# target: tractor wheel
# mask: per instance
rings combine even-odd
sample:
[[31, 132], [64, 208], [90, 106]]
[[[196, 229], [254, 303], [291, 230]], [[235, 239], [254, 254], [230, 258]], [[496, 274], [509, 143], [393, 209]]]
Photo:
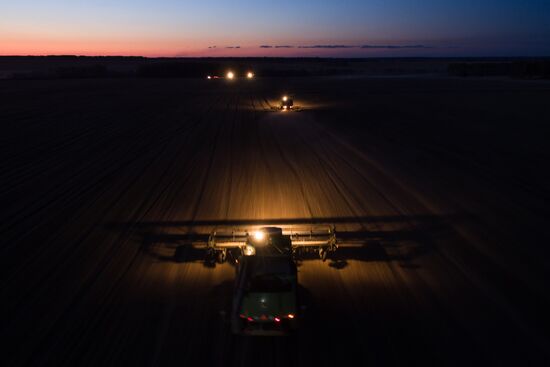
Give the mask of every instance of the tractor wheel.
[[209, 266], [215, 265], [216, 258], [216, 254], [214, 250], [212, 249], [208, 249], [206, 253], [205, 259], [205, 263], [208, 267]]
[[227, 253], [226, 250], [222, 250], [217, 252], [217, 259], [219, 263], [224, 263], [227, 257]]
[[319, 252], [320, 257], [323, 262], [325, 262], [327, 258], [327, 251], [324, 249], [320, 249]]

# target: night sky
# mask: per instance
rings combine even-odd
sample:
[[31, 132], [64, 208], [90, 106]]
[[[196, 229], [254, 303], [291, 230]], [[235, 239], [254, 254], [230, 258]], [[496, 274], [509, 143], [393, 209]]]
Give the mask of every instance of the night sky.
[[121, 0], [116, 1], [98, 0], [24, 0], [12, 1], [0, 0], [0, 55], [36, 55], [59, 54], [98, 55], [188, 56], [323, 56], [346, 57], [403, 56], [550, 56], [550, 0], [356, 0], [259, 1], [241, 0], [232, 1]]

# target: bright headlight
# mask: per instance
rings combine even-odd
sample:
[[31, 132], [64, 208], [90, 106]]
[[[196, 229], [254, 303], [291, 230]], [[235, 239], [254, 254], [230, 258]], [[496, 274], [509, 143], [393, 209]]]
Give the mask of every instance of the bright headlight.
[[282, 101], [287, 101], [288, 99], [287, 95], [286, 97], [285, 95], [282, 99], [284, 100]]
[[227, 78], [229, 79], [233, 79], [234, 77], [234, 73], [230, 71], [227, 73]]
[[256, 231], [254, 234], [254, 239], [257, 241], [262, 241], [265, 237], [265, 233], [262, 231]]
[[251, 79], [252, 77], [253, 79], [254, 74], [252, 72], [248, 72], [247, 74], [247, 78]]

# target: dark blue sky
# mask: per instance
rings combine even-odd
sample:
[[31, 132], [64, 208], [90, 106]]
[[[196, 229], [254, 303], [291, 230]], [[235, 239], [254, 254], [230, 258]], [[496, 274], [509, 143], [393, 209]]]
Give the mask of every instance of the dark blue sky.
[[[423, 0], [359, 0], [255, 1], [245, 0], [225, 1], [143, 0], [95, 1], [73, 0], [21, 0], [9, 2], [1, 0], [0, 29], [0, 54], [107, 54], [161, 56], [219, 56], [223, 55], [250, 56], [270, 55], [333, 56], [550, 56], [550, 0]], [[310, 46], [357, 46], [353, 47], [314, 47]], [[262, 46], [293, 46], [283, 48]], [[378, 47], [359, 48], [363, 45]]]

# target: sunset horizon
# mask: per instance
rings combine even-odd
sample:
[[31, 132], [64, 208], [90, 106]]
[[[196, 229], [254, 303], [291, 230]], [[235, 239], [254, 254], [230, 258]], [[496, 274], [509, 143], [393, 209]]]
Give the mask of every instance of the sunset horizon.
[[324, 1], [297, 3], [285, 0], [275, 4], [265, 1], [254, 2], [242, 0], [229, 4], [219, 1], [205, 1], [198, 4], [181, 4], [172, 0], [164, 0], [157, 3], [147, 0], [133, 2], [125, 0], [114, 5], [104, 0], [93, 4], [56, 0], [36, 4], [28, 0], [5, 4], [0, 25], [0, 55], [27, 55], [31, 56], [54, 55], [174, 57], [460, 57], [550, 56], [550, 26], [547, 20], [550, 9], [550, 4], [537, 0], [524, 2], [516, 0], [479, 3], [468, 1], [459, 3], [449, 0], [436, 3], [411, 4], [403, 0], [394, 0], [385, 3], [350, 1], [340, 4]]

